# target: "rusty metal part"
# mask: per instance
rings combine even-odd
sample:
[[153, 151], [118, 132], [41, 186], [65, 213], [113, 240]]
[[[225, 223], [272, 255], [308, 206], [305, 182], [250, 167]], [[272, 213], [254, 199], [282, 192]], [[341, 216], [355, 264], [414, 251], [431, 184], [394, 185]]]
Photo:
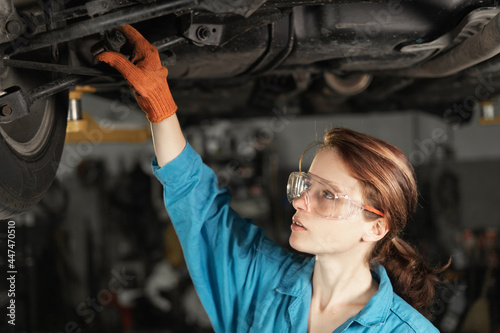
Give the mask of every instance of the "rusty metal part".
[[10, 105], [6, 104], [0, 106], [0, 112], [2, 116], [10, 116], [12, 113], [12, 107]]
[[106, 72], [106, 71], [95, 68], [87, 67], [82, 67], [57, 64], [41, 62], [22, 60], [14, 59], [9, 59], [7, 58], [2, 60], [3, 66], [8, 67], [22, 68], [27, 69], [45, 71], [55, 72], [69, 74], [73, 74], [90, 76], [94, 76], [113, 75], [111, 71]]
[[372, 75], [359, 73], [360, 74], [349, 74], [345, 76], [341, 76], [328, 72], [324, 72], [323, 76], [326, 83], [331, 89], [341, 94], [342, 95], [349, 96], [358, 94], [364, 91], [370, 84], [372, 80]]
[[126, 24], [133, 24], [144, 20], [169, 14], [184, 8], [192, 8], [198, 5], [198, 0], [181, 0], [169, 1], [166, 0], [147, 4], [139, 7], [128, 7], [109, 13], [86, 20], [78, 22], [60, 29], [53, 30], [35, 35], [12, 48], [9, 48], [4, 52], [8, 55], [12, 55], [26, 52], [42, 48], [54, 44], [54, 42], [60, 43], [94, 34]]
[[104, 36], [103, 40], [91, 47], [91, 52], [94, 57], [99, 54], [106, 51], [110, 51], [119, 52], [126, 43], [127, 42], [126, 38], [122, 32], [115, 29], [107, 31]]
[[19, 87], [15, 86], [5, 89], [0, 96], [0, 124], [9, 123], [18, 118], [21, 118], [29, 113], [29, 105], [27, 99], [25, 95]]
[[0, 21], [3, 26], [0, 30], [0, 43], [8, 42], [13, 40], [20, 36], [24, 31], [26, 27], [15, 9], [13, 5], [13, 0], [2, 0], [0, 3]]
[[420, 66], [413, 69], [398, 71], [399, 75], [422, 78], [436, 78], [449, 76], [480, 63], [500, 54], [500, 14], [497, 14], [494, 18], [489, 21], [480, 32], [467, 39], [455, 47], [439, 55]]

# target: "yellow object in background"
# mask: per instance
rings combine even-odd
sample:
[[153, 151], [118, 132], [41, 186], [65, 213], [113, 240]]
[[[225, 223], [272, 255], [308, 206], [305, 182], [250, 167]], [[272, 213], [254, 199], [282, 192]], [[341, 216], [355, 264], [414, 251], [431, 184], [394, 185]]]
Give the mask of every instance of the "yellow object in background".
[[69, 92], [69, 98], [68, 119], [65, 143], [90, 142], [95, 144], [102, 143], [138, 143], [151, 140], [151, 135], [149, 126], [143, 126], [139, 128], [117, 128], [116, 125], [109, 121], [105, 123], [103, 122], [99, 123], [89, 114], [82, 111], [81, 99], [83, 94], [88, 93], [94, 93], [96, 89], [90, 86], [77, 86]]
[[479, 124], [483, 125], [487, 125], [500, 124], [500, 106], [497, 100], [491, 99], [489, 100], [481, 101], [479, 105], [480, 105], [481, 116], [479, 118]]
[[71, 100], [75, 99], [76, 100], [81, 100], [82, 95], [85, 93], [92, 93], [96, 92], [96, 88], [89, 86], [77, 86], [69, 92], [69, 99]]
[[132, 129], [115, 128], [112, 123], [108, 126], [100, 126], [92, 116], [87, 113], [83, 112], [82, 120], [68, 121], [68, 124], [65, 143], [88, 142], [97, 144], [100, 143], [120, 143], [138, 143], [151, 140], [151, 134], [149, 126], [143, 126], [142, 128]]

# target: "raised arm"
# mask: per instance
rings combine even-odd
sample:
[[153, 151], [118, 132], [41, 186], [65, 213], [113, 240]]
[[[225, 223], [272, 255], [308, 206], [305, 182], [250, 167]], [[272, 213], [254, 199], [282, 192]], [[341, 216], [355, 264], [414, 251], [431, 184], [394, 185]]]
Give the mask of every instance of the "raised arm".
[[186, 145], [186, 142], [182, 132], [176, 115], [175, 114], [158, 123], [151, 123], [151, 131], [152, 129], [154, 147], [158, 165], [161, 167], [171, 161], [180, 154]]
[[[165, 205], [179, 238], [192, 280], [216, 332], [251, 331], [260, 331], [262, 324], [276, 321], [273, 315], [277, 311], [268, 311], [272, 306], [280, 307], [282, 303], [274, 303], [275, 290], [279, 289], [281, 279], [275, 276], [285, 276], [289, 270], [293, 274], [297, 271], [291, 256], [268, 239], [262, 230], [248, 220], [241, 218], [230, 206], [231, 197], [228, 189], [219, 187], [215, 172], [202, 162], [201, 158], [185, 140], [175, 113], [177, 108], [170, 93], [166, 79], [168, 72], [166, 68], [161, 66], [157, 50], [130, 26], [120, 28], [134, 48], [134, 54], [131, 60], [119, 53], [110, 51], [99, 54], [96, 58], [109, 64], [118, 70], [130, 84], [140, 107], [144, 110], [151, 123], [157, 162], [153, 161], [153, 172], [163, 185]], [[282, 317], [278, 322], [285, 322]]]
[[168, 69], [162, 66], [157, 49], [151, 44], [136, 30], [129, 25], [118, 28], [126, 38], [132, 50], [131, 59], [120, 53], [109, 50], [96, 55], [96, 59], [107, 63], [119, 71], [129, 83], [139, 105], [145, 112], [152, 126], [153, 139], [158, 165], [163, 166], [179, 155], [186, 145], [178, 120], [175, 114], [177, 107], [172, 97], [167, 81]]

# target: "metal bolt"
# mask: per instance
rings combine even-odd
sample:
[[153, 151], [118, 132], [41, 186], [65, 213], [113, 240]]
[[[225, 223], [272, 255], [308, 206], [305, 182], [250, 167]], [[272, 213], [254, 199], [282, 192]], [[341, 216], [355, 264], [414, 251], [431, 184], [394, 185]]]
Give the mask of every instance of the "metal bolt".
[[11, 107], [9, 106], [11, 105], [4, 105], [0, 107], [1, 112], [0, 110], [2, 116], [9, 116], [11, 115], [13, 111]]
[[12, 21], [8, 21], [5, 26], [6, 31], [10, 34], [12, 34], [16, 35], [22, 33], [22, 26], [20, 22], [16, 20], [10, 20]]
[[104, 41], [104, 45], [107, 50], [111, 50], [117, 52], [119, 52], [122, 47], [126, 44], [127, 40], [124, 34], [121, 32], [117, 30], [113, 30], [111, 31], [106, 33], [105, 36]]
[[205, 26], [199, 26], [196, 32], [196, 35], [199, 40], [204, 40], [210, 37], [211, 33], [209, 29]]

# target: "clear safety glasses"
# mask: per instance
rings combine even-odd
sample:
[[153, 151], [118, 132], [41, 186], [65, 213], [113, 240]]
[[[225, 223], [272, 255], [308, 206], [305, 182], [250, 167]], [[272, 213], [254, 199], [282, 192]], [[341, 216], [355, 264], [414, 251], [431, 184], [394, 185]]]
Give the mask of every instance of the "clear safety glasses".
[[290, 203], [299, 198], [303, 197], [306, 205], [321, 218], [345, 220], [352, 218], [362, 211], [367, 210], [381, 216], [385, 215], [378, 210], [355, 200], [351, 199], [342, 187], [314, 175], [302, 172], [292, 172], [289, 177], [287, 187], [287, 197]]

